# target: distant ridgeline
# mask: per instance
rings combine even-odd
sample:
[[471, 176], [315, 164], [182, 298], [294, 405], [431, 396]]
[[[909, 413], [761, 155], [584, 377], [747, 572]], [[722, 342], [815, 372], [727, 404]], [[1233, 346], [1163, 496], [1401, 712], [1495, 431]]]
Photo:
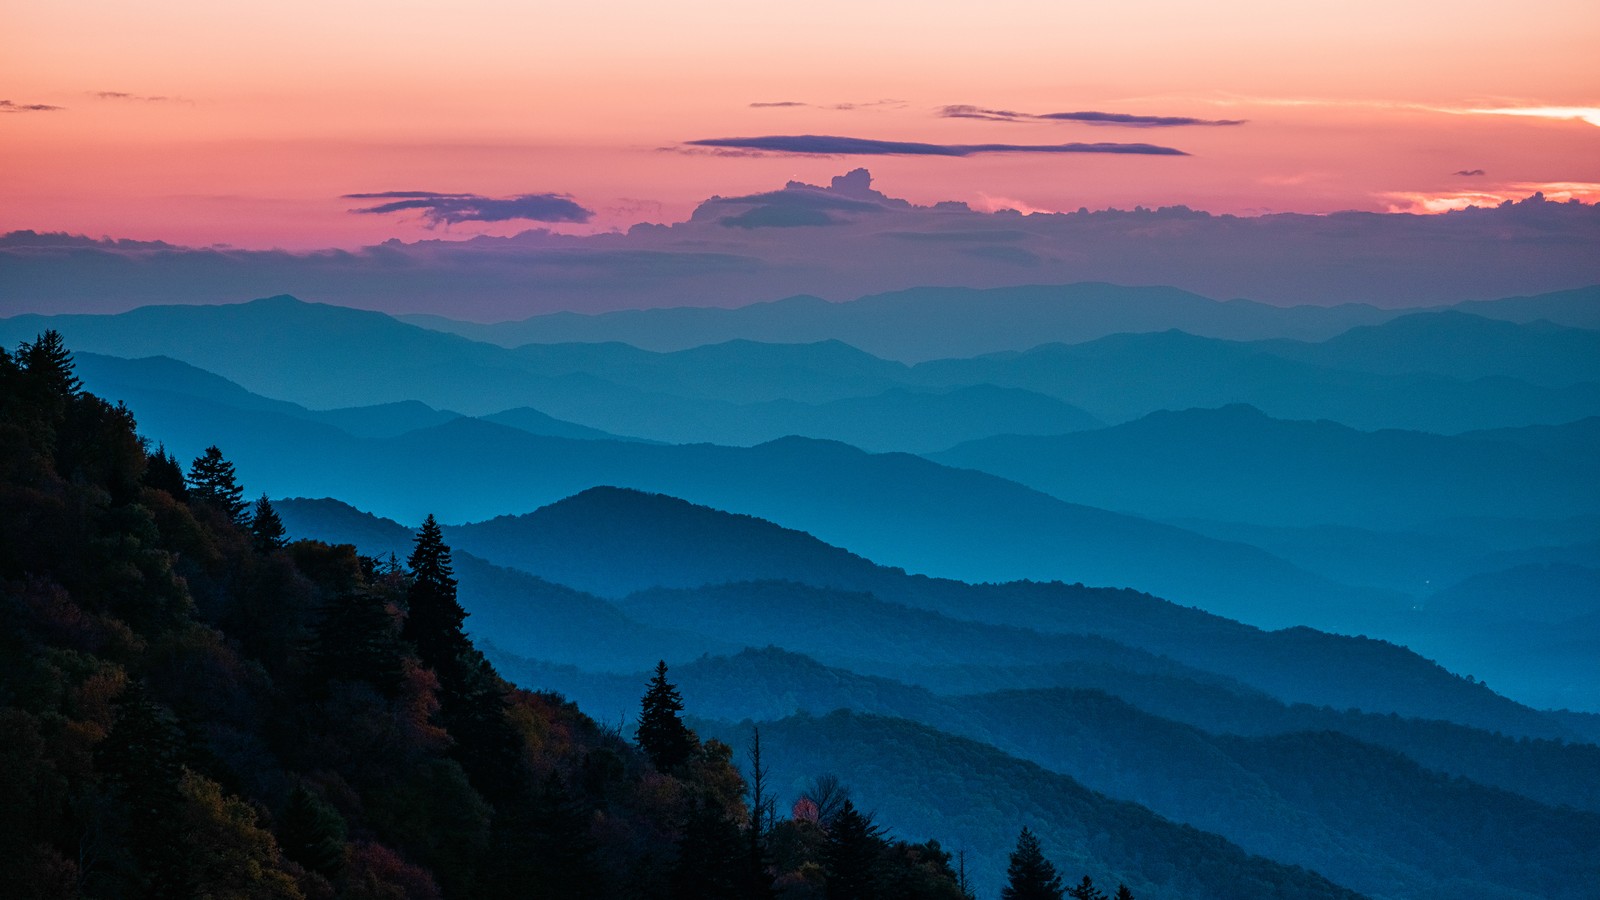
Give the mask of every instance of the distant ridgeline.
[[[1593, 898], [1600, 890], [1600, 760], [1587, 717], [1547, 715], [1515, 704], [1391, 645], [1297, 630], [1267, 633], [1132, 592], [1031, 584], [975, 586], [905, 575], [768, 524], [635, 492], [603, 491], [564, 511], [572, 544], [530, 542], [495, 528], [442, 529], [431, 515], [417, 532], [343, 508], [247, 499], [234, 464], [213, 445], [187, 467], [137, 436], [133, 411], [83, 391], [59, 334], [49, 332], [0, 357], [0, 863], [7, 897], [496, 898], [1124, 898], [1192, 900], [1251, 898]], [[650, 530], [639, 520], [582, 520], [598, 504], [621, 516], [694, 517], [689, 546], [722, 528], [703, 558], [650, 558], [663, 544], [607, 545]], [[1286, 704], [1318, 690], [1352, 709]], [[296, 538], [312, 520], [338, 543]], [[1394, 710], [1433, 710], [1435, 721], [1399, 718]], [[541, 658], [541, 648], [563, 648], [583, 659]], [[1335, 672], [1340, 665], [1361, 673], [1354, 688]]]

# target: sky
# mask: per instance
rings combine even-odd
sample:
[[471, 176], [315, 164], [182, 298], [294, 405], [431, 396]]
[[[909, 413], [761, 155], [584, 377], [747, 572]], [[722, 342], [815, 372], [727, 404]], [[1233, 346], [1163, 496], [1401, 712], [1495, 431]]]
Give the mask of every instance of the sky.
[[1542, 194], [1549, 200], [1600, 200], [1600, 5], [1588, 0], [1429, 3], [1369, 0], [1324, 4], [1142, 0], [1113, 4], [1042, 2], [592, 2], [284, 2], [248, 6], [184, 1], [11, 0], [0, 61], [0, 232], [25, 229], [203, 246], [297, 250], [518, 233], [534, 227], [579, 236], [684, 220], [708, 198], [755, 195], [794, 180], [816, 185], [868, 165], [879, 190], [922, 206], [957, 200], [977, 211], [1046, 212], [1183, 205], [1216, 213], [1438, 212]]

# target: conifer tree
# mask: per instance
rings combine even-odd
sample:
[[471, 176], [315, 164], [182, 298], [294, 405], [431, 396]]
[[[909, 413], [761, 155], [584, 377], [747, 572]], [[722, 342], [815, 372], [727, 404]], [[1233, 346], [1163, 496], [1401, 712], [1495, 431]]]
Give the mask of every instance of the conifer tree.
[[189, 497], [183, 472], [178, 462], [166, 449], [164, 445], [160, 445], [155, 452], [148, 455], [143, 481], [146, 486], [165, 491], [176, 499], [185, 500]]
[[278, 839], [284, 855], [308, 869], [333, 878], [343, 869], [346, 834], [345, 821], [334, 808], [301, 785], [297, 785], [291, 793], [286, 807], [279, 821]]
[[883, 830], [855, 808], [853, 802], [847, 799], [839, 812], [828, 825], [827, 841], [824, 847], [824, 862], [827, 875], [827, 900], [867, 900], [877, 896], [875, 880], [884, 849]]
[[1045, 858], [1038, 840], [1028, 828], [1024, 827], [1019, 836], [1016, 848], [1010, 855], [1007, 873], [1007, 884], [1001, 889], [1001, 900], [1063, 900], [1062, 883], [1054, 865]]
[[258, 552], [267, 553], [281, 549], [286, 545], [285, 537], [286, 530], [280, 518], [276, 513], [265, 494], [256, 501], [253, 511], [250, 529], [254, 546]]
[[1113, 900], [1135, 900], [1131, 892], [1125, 884], [1119, 884], [1118, 890], [1114, 896]]
[[235, 469], [232, 463], [226, 460], [217, 446], [212, 445], [193, 461], [187, 477], [190, 493], [193, 498], [213, 505], [224, 512], [236, 523], [245, 524], [244, 515], [247, 505], [243, 498], [243, 490], [238, 483]]
[[32, 344], [24, 343], [18, 347], [17, 359], [26, 371], [29, 379], [40, 389], [58, 397], [65, 398], [76, 394], [82, 390], [82, 383], [74, 373], [75, 364], [59, 332], [53, 329], [44, 332]]
[[1106, 895], [1095, 886], [1089, 876], [1084, 876], [1080, 884], [1066, 891], [1067, 896], [1076, 900], [1107, 900]]
[[457, 600], [457, 582], [453, 575], [451, 552], [434, 517], [430, 513], [416, 536], [414, 549], [407, 560], [413, 579], [408, 594], [408, 613], [401, 637], [414, 645], [423, 664], [435, 670], [443, 682], [454, 678], [461, 663], [461, 655], [468, 645], [462, 628], [467, 614]]
[[678, 714], [684, 709], [680, 692], [666, 679], [667, 667], [663, 659], [659, 663], [641, 703], [641, 714], [637, 732], [637, 742], [659, 772], [669, 773], [676, 770], [690, 759], [697, 747], [697, 738], [682, 722]]

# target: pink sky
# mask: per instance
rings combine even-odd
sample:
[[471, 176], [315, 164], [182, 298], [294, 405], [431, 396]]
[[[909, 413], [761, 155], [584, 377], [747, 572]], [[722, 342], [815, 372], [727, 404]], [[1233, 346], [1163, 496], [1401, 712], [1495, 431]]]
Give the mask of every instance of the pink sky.
[[[354, 216], [349, 193], [419, 190], [485, 195], [562, 194], [594, 213], [589, 223], [554, 226], [577, 233], [683, 219], [704, 197], [767, 191], [792, 178], [818, 183], [856, 165], [869, 165], [882, 189], [921, 204], [954, 198], [982, 208], [1055, 210], [1183, 204], [1216, 212], [1436, 210], [1544, 192], [1554, 198], [1600, 199], [1600, 7], [1591, 0], [1426, 3], [1362, 0], [1337, 4], [1128, 2], [1098, 8], [1059, 2], [738, 2], [538, 4], [519, 2], [285, 2], [248, 8], [213, 3], [14, 2], [7, 5], [6, 51], [0, 61], [0, 232], [23, 228], [243, 247], [353, 247], [386, 239], [518, 233], [536, 222], [465, 222], [432, 230], [417, 212]], [[775, 135], [823, 135], [936, 144], [1142, 142], [1182, 149], [1190, 156], [1000, 153], [965, 157], [730, 155], [683, 151], [688, 140]], [[1036, 120], [1003, 122], [939, 116], [952, 103], [1035, 114], [1071, 111], [1247, 120], [1245, 125], [1138, 128]], [[752, 107], [782, 100], [806, 106]]]

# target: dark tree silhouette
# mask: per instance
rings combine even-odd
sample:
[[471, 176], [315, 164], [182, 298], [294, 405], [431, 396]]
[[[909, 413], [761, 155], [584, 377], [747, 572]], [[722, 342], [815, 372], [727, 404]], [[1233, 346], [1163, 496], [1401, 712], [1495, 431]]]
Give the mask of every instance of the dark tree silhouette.
[[75, 366], [71, 353], [66, 349], [62, 336], [58, 331], [51, 329], [38, 336], [34, 342], [20, 344], [17, 353], [17, 359], [38, 389], [62, 398], [67, 398], [80, 392], [83, 384], [74, 373]]
[[656, 671], [641, 702], [641, 714], [637, 732], [637, 742], [659, 772], [673, 772], [690, 759], [698, 744], [693, 733], [682, 723], [679, 714], [683, 709], [682, 698], [675, 686], [666, 679], [667, 667], [664, 660], [659, 662]]
[[286, 530], [280, 518], [276, 513], [264, 493], [255, 503], [252, 516], [250, 529], [253, 543], [258, 552], [267, 553], [281, 549], [286, 545], [285, 537]]
[[165, 491], [175, 498], [182, 500], [189, 496], [182, 469], [176, 459], [161, 444], [155, 452], [148, 455], [143, 480], [145, 486]]
[[1125, 884], [1119, 884], [1118, 890], [1114, 896], [1113, 900], [1134, 900], [1132, 893]]
[[880, 827], [858, 811], [850, 800], [846, 799], [828, 827], [823, 856], [827, 879], [827, 900], [866, 900], [877, 896], [875, 882], [885, 845]]
[[1067, 896], [1076, 900], [1107, 900], [1106, 894], [1095, 887], [1090, 876], [1084, 876], [1080, 883], [1066, 892]]
[[1046, 859], [1038, 840], [1028, 828], [1024, 827], [1019, 836], [1016, 848], [1011, 854], [1007, 871], [1007, 884], [1001, 889], [1001, 900], [1062, 900], [1063, 894], [1061, 880], [1053, 864]]
[[839, 814], [850, 797], [850, 792], [837, 775], [830, 773], [815, 776], [801, 794], [801, 799], [808, 801], [815, 806], [818, 822], [826, 826]]
[[382, 596], [364, 588], [355, 588], [339, 593], [323, 610], [315, 625], [307, 651], [310, 685], [319, 691], [333, 681], [354, 681], [368, 683], [389, 697], [399, 690], [403, 672], [401, 647], [394, 624]]
[[297, 785], [291, 793], [284, 811], [279, 820], [279, 842], [285, 856], [310, 870], [332, 878], [337, 876], [344, 868], [344, 847], [347, 829], [344, 820], [333, 807], [302, 786]]
[[451, 552], [434, 517], [430, 513], [416, 535], [414, 548], [407, 561], [413, 578], [408, 594], [408, 613], [401, 637], [415, 646], [424, 665], [435, 670], [443, 681], [453, 678], [467, 644], [462, 625], [467, 615], [457, 599], [457, 582], [453, 575]]
[[747, 835], [747, 853], [744, 896], [752, 899], [772, 896], [774, 879], [769, 869], [770, 859], [767, 844], [767, 836], [775, 816], [775, 800], [767, 791], [769, 769], [763, 762], [759, 727], [754, 727], [749, 748], [750, 775], [748, 780], [750, 797], [750, 822]]
[[243, 516], [247, 507], [233, 464], [225, 459], [217, 446], [212, 445], [193, 461], [187, 477], [191, 498], [210, 504], [227, 514], [235, 523], [245, 524]]

